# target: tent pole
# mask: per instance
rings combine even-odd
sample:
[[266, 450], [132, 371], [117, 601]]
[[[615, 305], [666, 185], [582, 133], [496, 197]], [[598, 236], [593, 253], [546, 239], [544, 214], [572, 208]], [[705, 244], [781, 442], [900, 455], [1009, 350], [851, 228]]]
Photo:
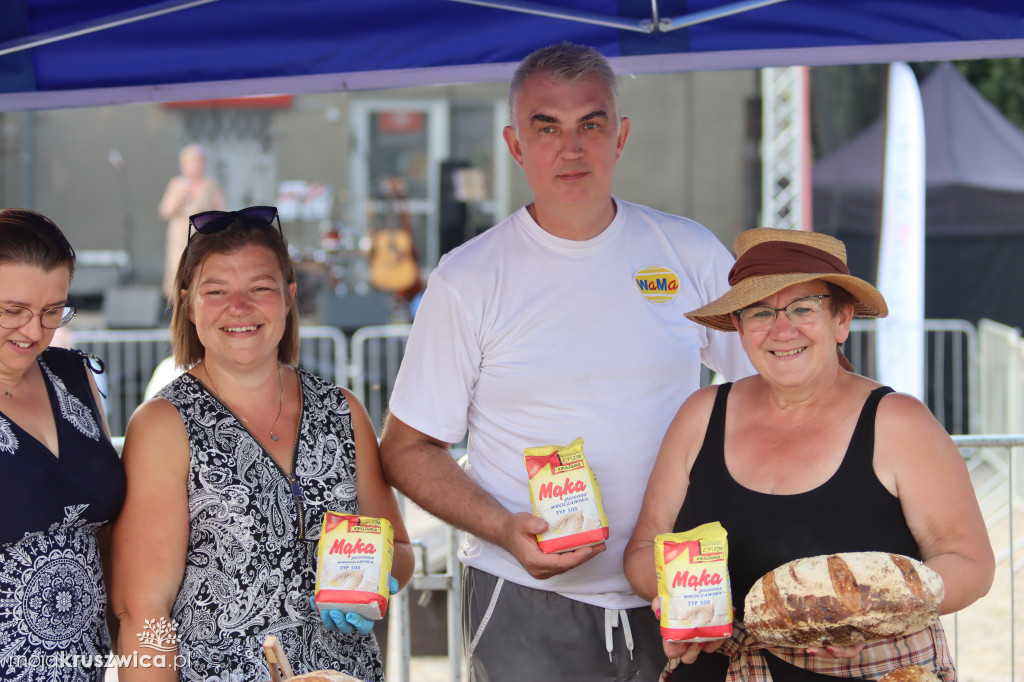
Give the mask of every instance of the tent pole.
[[573, 21], [650, 34], [656, 32], [668, 32], [782, 2], [788, 0], [743, 0], [716, 8], [675, 17], [660, 18], [658, 4], [658, 0], [651, 0], [652, 8], [652, 18], [637, 20], [553, 7], [538, 3], [515, 0], [447, 0], [449, 1]]
[[153, 5], [87, 22], [73, 26], [25, 37], [4, 43], [0, 43], [0, 57], [9, 54], [123, 25], [133, 23], [158, 16], [218, 1], [219, 0], [169, 0], [171, 1]]
[[740, 13], [783, 2], [788, 0], [742, 0], [742, 1], [726, 5], [713, 9], [706, 10], [676, 17], [670, 17], [662, 19], [658, 22], [658, 29], [662, 32], [668, 32]]
[[[654, 22], [648, 19], [638, 20], [553, 7], [538, 3], [509, 0], [447, 0], [451, 2], [475, 5], [497, 9], [530, 14], [552, 18], [561, 19], [643, 33], [652, 33], [656, 30]], [[658, 0], [652, 0], [655, 4]]]

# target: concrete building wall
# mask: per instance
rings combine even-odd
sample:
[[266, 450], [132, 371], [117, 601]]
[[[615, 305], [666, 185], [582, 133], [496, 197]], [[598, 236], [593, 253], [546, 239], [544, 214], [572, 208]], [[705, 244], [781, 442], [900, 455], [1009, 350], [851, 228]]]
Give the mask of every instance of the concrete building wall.
[[745, 194], [760, 189], [745, 186], [744, 176], [751, 143], [746, 139], [748, 102], [757, 96], [756, 71], [732, 71], [666, 74], [620, 79], [620, 95], [626, 115], [631, 118], [632, 131], [616, 176], [615, 192], [624, 198], [668, 212], [693, 218], [713, 231], [731, 248], [735, 234], [750, 227], [744, 214]]
[[[168, 179], [177, 172], [177, 152], [188, 139], [181, 110], [151, 104], [0, 114], [0, 201], [4, 206], [29, 205], [55, 219], [78, 249], [131, 249], [138, 282], [157, 283], [162, 269], [164, 227], [156, 208]], [[744, 208], [758, 189], [745, 180], [751, 157], [751, 141], [747, 139], [749, 103], [757, 96], [756, 72], [748, 71], [621, 76], [622, 104], [633, 125], [612, 191], [623, 198], [701, 221], [730, 247], [736, 233], [752, 226]], [[290, 108], [272, 113], [270, 143], [277, 180], [303, 179], [330, 182], [336, 190], [335, 217], [344, 220], [350, 197], [349, 157], [353, 152], [349, 111], [352, 103], [362, 99], [446, 99], [450, 101], [505, 101], [508, 86], [496, 83], [354, 93], [331, 93], [295, 96]], [[510, 211], [531, 200], [523, 175], [503, 148], [496, 157], [508, 165], [508, 204]], [[300, 246], [317, 240], [316, 226], [284, 226], [291, 239]], [[253, 203], [273, 203], [275, 196], [253, 197]], [[30, 183], [25, 169], [33, 169]]]

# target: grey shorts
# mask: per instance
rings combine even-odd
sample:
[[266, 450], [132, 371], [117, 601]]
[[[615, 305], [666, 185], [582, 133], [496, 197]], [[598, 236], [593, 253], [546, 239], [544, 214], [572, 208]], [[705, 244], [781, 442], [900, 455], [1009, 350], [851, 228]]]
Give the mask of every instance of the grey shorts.
[[[666, 662], [658, 622], [650, 607], [621, 610], [608, 610], [573, 600], [552, 592], [537, 590], [499, 579], [485, 572], [466, 567], [463, 572], [462, 626], [464, 651], [470, 682], [600, 682], [656, 682]], [[631, 653], [627, 641], [627, 631], [632, 641]], [[628, 619], [628, 629], [621, 622], [622, 618]]]

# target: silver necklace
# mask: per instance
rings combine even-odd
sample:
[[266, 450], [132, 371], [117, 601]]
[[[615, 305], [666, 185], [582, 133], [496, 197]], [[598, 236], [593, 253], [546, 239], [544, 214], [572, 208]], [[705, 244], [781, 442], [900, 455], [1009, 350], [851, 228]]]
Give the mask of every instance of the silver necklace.
[[[271, 440], [275, 442], [279, 442], [279, 436], [273, 432], [277, 426], [283, 411], [283, 401], [284, 391], [281, 362], [278, 362], [278, 375], [280, 391], [279, 396], [279, 405], [276, 417], [271, 427], [268, 431]], [[222, 396], [218, 387], [206, 369], [206, 374], [218, 398], [230, 411], [230, 407]], [[251, 422], [242, 415], [235, 413], [232, 409], [232, 413], [239, 417], [242, 421], [251, 426]]]

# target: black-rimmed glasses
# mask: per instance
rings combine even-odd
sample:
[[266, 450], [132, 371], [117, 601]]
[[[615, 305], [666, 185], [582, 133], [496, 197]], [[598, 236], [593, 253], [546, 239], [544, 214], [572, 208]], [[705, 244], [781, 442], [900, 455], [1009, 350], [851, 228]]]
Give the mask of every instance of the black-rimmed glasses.
[[36, 313], [25, 307], [14, 305], [0, 310], [0, 327], [7, 329], [17, 329], [29, 323], [33, 317], [39, 316], [42, 327], [49, 329], [55, 329], [66, 326], [76, 314], [76, 308], [70, 305], [58, 306]]
[[231, 225], [237, 223], [241, 229], [257, 229], [271, 227], [276, 220], [277, 227], [283, 239], [283, 232], [281, 227], [277, 208], [272, 206], [252, 206], [235, 211], [206, 211], [190, 216], [188, 241], [190, 242], [195, 233], [206, 234], [211, 234], [222, 231]]
[[741, 309], [735, 313], [739, 318], [743, 325], [744, 330], [750, 332], [759, 332], [771, 329], [775, 322], [779, 312], [784, 312], [789, 320], [797, 325], [809, 324], [816, 313], [820, 312], [823, 306], [823, 299], [831, 296], [824, 294], [820, 294], [798, 298], [782, 308], [773, 308], [768, 306], [758, 305]]

